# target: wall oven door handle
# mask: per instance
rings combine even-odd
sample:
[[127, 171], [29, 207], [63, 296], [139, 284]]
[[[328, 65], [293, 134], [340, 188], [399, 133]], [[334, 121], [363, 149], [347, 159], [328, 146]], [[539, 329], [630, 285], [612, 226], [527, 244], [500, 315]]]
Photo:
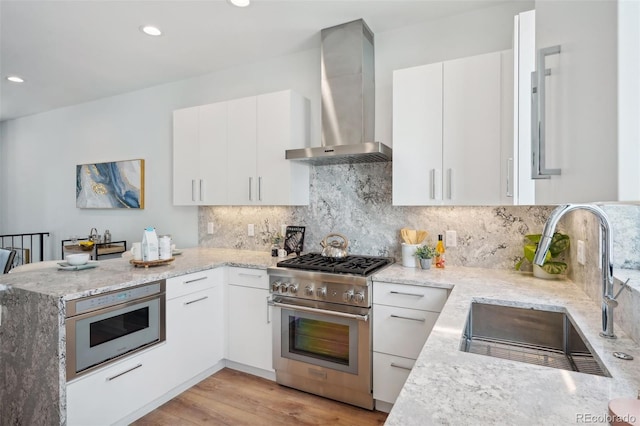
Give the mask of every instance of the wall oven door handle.
[[340, 312], [327, 310], [287, 304], [271, 301], [272, 306], [294, 310], [328, 315], [346, 318], [354, 319], [366, 322], [369, 320], [369, 315], [360, 315]]

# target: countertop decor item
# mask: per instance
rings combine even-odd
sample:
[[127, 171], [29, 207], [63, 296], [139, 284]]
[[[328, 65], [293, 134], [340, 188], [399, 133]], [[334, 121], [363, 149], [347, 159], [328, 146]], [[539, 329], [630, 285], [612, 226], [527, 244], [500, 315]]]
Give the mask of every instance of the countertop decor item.
[[305, 230], [306, 228], [303, 226], [287, 226], [284, 238], [284, 248], [288, 254], [295, 253], [299, 256], [303, 249]]
[[[569, 249], [570, 245], [570, 236], [557, 232], [554, 234], [548, 251], [543, 266], [536, 268], [537, 265], [533, 265], [533, 272], [535, 277], [549, 279], [554, 279], [559, 277], [566, 272], [567, 264], [559, 259], [565, 251]], [[515, 266], [516, 270], [520, 270], [525, 260], [532, 264], [535, 254], [537, 246], [541, 238], [541, 234], [531, 234], [524, 237], [529, 241], [524, 246], [524, 256]]]
[[146, 261], [130, 259], [128, 262], [136, 267], [142, 267], [146, 268], [150, 267], [166, 265], [174, 261], [176, 257], [172, 257], [168, 259], [162, 259], [151, 261]]
[[421, 244], [426, 238], [428, 234], [426, 230], [419, 230], [404, 228], [403, 227], [400, 231], [403, 241], [407, 244], [415, 245], [416, 244]]
[[144, 208], [144, 159], [139, 159], [122, 161], [76, 165], [76, 208], [125, 208], [140, 209]]
[[79, 253], [75, 254], [70, 254], [65, 257], [66, 262], [70, 265], [76, 266], [85, 264], [89, 261], [90, 257], [89, 253]]
[[414, 255], [419, 259], [420, 265], [422, 269], [431, 269], [432, 260], [437, 254], [436, 248], [427, 245], [423, 245], [416, 248]]
[[78, 245], [79, 245], [81, 249], [85, 251], [89, 251], [93, 250], [94, 244], [94, 242], [92, 241], [79, 241]]
[[[337, 233], [331, 233], [326, 236], [321, 242], [320, 244], [323, 248], [321, 254], [323, 257], [336, 258], [345, 258], [348, 254], [348, 250], [347, 250], [349, 243], [348, 239], [344, 235]], [[333, 237], [337, 237], [343, 241], [341, 242], [335, 239], [331, 240], [329, 239]]]

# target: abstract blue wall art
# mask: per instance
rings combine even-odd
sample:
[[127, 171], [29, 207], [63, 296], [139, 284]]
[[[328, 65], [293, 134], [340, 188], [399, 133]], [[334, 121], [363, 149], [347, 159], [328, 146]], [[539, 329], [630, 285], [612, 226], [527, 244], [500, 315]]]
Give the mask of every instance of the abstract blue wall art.
[[76, 165], [76, 207], [81, 208], [123, 208], [140, 209], [144, 208], [144, 159], [138, 159], [113, 162]]

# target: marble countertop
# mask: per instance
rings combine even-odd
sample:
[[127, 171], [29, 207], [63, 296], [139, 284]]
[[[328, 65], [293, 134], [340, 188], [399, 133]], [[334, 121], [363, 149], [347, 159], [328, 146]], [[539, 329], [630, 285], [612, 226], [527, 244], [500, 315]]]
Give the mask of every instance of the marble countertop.
[[59, 270], [56, 264], [39, 269], [0, 275], [0, 285], [6, 285], [62, 299], [69, 300], [119, 289], [156, 280], [169, 278], [225, 265], [261, 269], [273, 266], [282, 258], [271, 257], [270, 253], [253, 251], [212, 248], [184, 248], [181, 255], [176, 255], [174, 261], [166, 265], [145, 268], [135, 267], [123, 258], [100, 260], [96, 268], [73, 271]]
[[[619, 328], [614, 329], [619, 339], [613, 340], [602, 339], [598, 334], [601, 328], [601, 308], [569, 280], [548, 281], [533, 278], [530, 274], [514, 271], [456, 267], [448, 267], [444, 270], [433, 269], [428, 271], [400, 266], [396, 264], [376, 274], [374, 280], [388, 282], [451, 288], [451, 293], [387, 420], [386, 425], [467, 424], [541, 424], [557, 425], [587, 423], [608, 424], [606, 416], [609, 400], [616, 398], [635, 398], [640, 388], [640, 347]], [[561, 370], [463, 352], [459, 350], [463, 330], [472, 301], [483, 301], [521, 307], [533, 307], [552, 310], [566, 310], [611, 374], [611, 378]], [[621, 351], [635, 356], [634, 361], [624, 361], [612, 356], [614, 351]]]
[[[450, 295], [400, 395], [387, 420], [387, 425], [464, 424], [547, 424], [606, 423], [607, 404], [610, 399], [635, 397], [640, 389], [640, 347], [616, 327], [617, 340], [606, 340], [597, 336], [601, 326], [600, 306], [568, 280], [548, 281], [533, 278], [530, 274], [507, 270], [455, 267], [449, 266], [444, 270], [433, 269], [426, 271], [394, 264], [374, 275], [376, 281], [451, 288]], [[471, 301], [485, 301], [510, 305], [566, 310], [611, 374], [611, 378], [589, 375], [510, 361], [458, 351]], [[124, 259], [101, 260], [97, 268], [78, 271], [60, 271], [55, 265], [31, 271], [0, 275], [0, 286], [7, 285], [64, 300], [110, 291], [129, 286], [199, 271], [223, 265], [263, 269], [274, 265], [280, 259], [271, 257], [269, 253], [230, 249], [193, 248], [184, 250], [170, 265], [148, 268], [135, 268]], [[633, 361], [620, 360], [612, 356], [613, 351], [623, 351], [636, 357]], [[640, 274], [629, 271], [632, 287], [637, 289]], [[618, 278], [626, 278], [624, 274], [615, 273]]]

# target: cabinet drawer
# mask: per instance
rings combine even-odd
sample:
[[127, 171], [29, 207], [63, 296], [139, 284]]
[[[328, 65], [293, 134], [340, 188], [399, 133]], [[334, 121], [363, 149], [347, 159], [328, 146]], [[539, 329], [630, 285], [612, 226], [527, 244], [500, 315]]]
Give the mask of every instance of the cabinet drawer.
[[373, 354], [373, 395], [374, 399], [394, 404], [409, 374], [415, 363], [416, 360], [375, 352]]
[[94, 425], [110, 425], [130, 415], [170, 390], [170, 387], [163, 382], [163, 371], [166, 366], [160, 365], [157, 359], [165, 348], [162, 344], [153, 349], [99, 370], [72, 382], [67, 385], [67, 424], [71, 426]]
[[186, 295], [194, 292], [201, 291], [222, 283], [223, 279], [223, 267], [209, 270], [193, 273], [167, 279], [166, 282], [166, 296], [167, 300]]
[[396, 306], [413, 309], [426, 310], [434, 312], [440, 312], [448, 297], [449, 290], [443, 288], [416, 286], [379, 282], [374, 282], [373, 287], [373, 303], [391, 306]]
[[230, 267], [228, 271], [228, 283], [232, 285], [237, 285], [269, 290], [269, 285], [268, 276], [266, 270], [260, 269], [241, 268], [235, 267]]
[[437, 319], [439, 314], [433, 312], [380, 305], [373, 305], [373, 350], [379, 352], [416, 359]]

